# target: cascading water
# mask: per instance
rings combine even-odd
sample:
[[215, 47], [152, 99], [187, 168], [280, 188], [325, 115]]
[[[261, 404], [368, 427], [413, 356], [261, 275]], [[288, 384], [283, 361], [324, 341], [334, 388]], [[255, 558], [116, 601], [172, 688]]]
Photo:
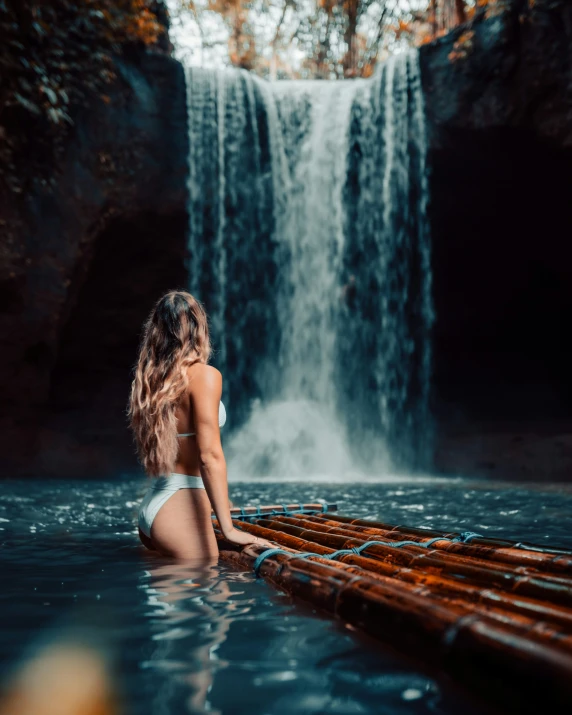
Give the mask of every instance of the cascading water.
[[337, 474], [367, 467], [378, 470], [424, 462], [429, 444], [428, 395], [432, 314], [429, 234], [426, 225], [425, 125], [417, 53], [392, 57], [372, 79], [337, 82], [265, 82], [243, 71], [187, 70], [190, 152], [189, 162], [190, 264], [191, 291], [203, 300], [211, 317], [215, 361], [225, 378], [225, 396], [236, 427], [227, 446], [232, 473], [267, 475]]

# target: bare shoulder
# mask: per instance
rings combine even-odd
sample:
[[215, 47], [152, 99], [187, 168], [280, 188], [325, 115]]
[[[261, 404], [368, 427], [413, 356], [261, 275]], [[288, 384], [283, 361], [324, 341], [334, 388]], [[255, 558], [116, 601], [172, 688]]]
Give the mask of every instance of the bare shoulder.
[[212, 366], [201, 363], [195, 363], [188, 368], [189, 383], [189, 387], [191, 394], [218, 393], [219, 398], [222, 391], [222, 376], [219, 370]]

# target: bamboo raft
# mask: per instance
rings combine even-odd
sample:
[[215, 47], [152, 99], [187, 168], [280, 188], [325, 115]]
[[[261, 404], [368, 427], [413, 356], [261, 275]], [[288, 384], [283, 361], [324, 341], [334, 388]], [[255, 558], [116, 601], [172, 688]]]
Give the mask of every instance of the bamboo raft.
[[484, 537], [473, 532], [445, 533], [346, 517], [335, 513], [337, 505], [316, 503], [234, 508], [230, 511], [237, 527], [276, 544], [272, 549], [251, 545], [239, 550], [224, 540], [214, 519], [221, 557], [238, 568], [251, 569], [276, 587], [336, 617], [400, 651], [437, 666], [465, 685], [478, 688], [480, 694], [518, 707], [518, 712], [538, 711], [539, 703], [548, 708], [572, 706], [572, 551]]

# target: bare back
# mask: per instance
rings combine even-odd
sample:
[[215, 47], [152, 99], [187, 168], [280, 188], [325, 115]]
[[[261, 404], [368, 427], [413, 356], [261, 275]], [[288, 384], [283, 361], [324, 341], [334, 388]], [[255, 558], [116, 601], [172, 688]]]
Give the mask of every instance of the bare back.
[[[210, 366], [198, 363], [188, 368], [189, 388], [176, 409], [177, 433], [193, 433], [193, 436], [179, 438], [179, 450], [174, 469], [175, 473], [192, 476], [203, 476], [205, 455], [220, 454], [223, 460], [218, 419], [218, 407], [222, 391], [222, 378], [218, 370]], [[218, 549], [211, 520], [211, 503], [206, 489], [180, 489], [163, 505], [154, 520], [151, 531], [151, 545], [162, 553], [175, 557], [213, 563], [218, 557]]]

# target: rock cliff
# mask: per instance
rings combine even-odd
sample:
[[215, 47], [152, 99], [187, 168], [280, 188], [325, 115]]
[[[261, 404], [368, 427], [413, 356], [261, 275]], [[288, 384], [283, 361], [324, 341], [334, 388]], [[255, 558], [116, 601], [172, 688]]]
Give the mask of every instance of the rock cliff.
[[60, 165], [54, 168], [55, 182], [52, 187], [38, 180], [22, 198], [3, 195], [1, 210], [4, 249], [0, 262], [0, 349], [3, 357], [0, 375], [0, 449], [3, 474], [102, 474], [134, 463], [125, 421], [125, 404], [129, 381], [129, 367], [134, 358], [141, 323], [160, 291], [185, 283], [187, 142], [185, 87], [182, 66], [165, 54], [136, 53], [129, 59], [117, 60], [118, 77], [106, 101], [96, 101], [77, 115]]
[[572, 405], [571, 354], [567, 334], [572, 316], [572, 244], [568, 238], [572, 225], [572, 4], [561, 0], [516, 0], [503, 11], [501, 2], [485, 17], [420, 50], [429, 133], [432, 200], [430, 214], [433, 248], [434, 289], [437, 317], [434, 334], [434, 407], [438, 420], [437, 466], [448, 472], [533, 478], [562, 478], [572, 473], [572, 453], [567, 436]]

